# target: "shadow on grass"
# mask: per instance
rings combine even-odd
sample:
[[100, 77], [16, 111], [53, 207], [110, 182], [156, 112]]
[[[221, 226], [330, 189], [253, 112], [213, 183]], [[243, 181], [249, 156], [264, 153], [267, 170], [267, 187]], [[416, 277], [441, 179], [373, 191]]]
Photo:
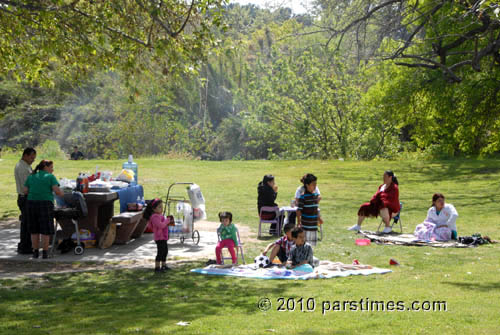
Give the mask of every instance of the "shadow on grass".
[[[164, 327], [174, 327], [180, 320], [191, 322], [199, 318], [232, 312], [246, 314], [262, 313], [257, 308], [258, 297], [267, 296], [279, 296], [284, 293], [285, 285], [254, 285], [253, 280], [201, 275], [188, 272], [195, 267], [201, 267], [202, 263], [193, 263], [162, 274], [156, 274], [151, 270], [134, 270], [100, 271], [51, 275], [44, 276], [41, 282], [31, 279], [22, 282], [10, 283], [15, 287], [6, 287], [5, 281], [0, 291], [0, 309], [2, 313], [0, 330], [14, 330], [5, 324], [16, 319], [15, 331], [27, 331], [32, 330], [33, 325], [43, 323], [43, 330], [51, 332], [63, 329], [67, 333], [79, 333], [94, 330], [115, 333], [137, 328], [148, 331]], [[47, 313], [40, 314], [39, 310], [51, 310]]]
[[258, 237], [257, 240], [262, 241], [275, 241], [280, 238], [280, 236], [274, 235], [261, 235], [261, 237]]
[[399, 168], [409, 174], [413, 173], [417, 173], [423, 176], [423, 178], [430, 182], [437, 182], [447, 180], [456, 180], [462, 177], [481, 178], [487, 178], [491, 176], [500, 173], [500, 167], [496, 166], [496, 162], [490, 161], [480, 161], [460, 160], [456, 160], [452, 161], [430, 161], [429, 164], [421, 165], [416, 165], [412, 164], [405, 168]]
[[473, 283], [455, 282], [443, 282], [443, 284], [455, 286], [460, 289], [464, 289], [480, 291], [488, 292], [494, 290], [500, 290], [500, 282], [481, 283], [477, 282]]

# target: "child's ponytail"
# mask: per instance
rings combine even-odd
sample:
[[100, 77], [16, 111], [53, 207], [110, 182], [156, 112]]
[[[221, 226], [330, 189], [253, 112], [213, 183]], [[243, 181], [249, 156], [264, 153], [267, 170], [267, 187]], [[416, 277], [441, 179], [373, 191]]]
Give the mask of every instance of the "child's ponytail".
[[150, 201], [147, 205], [145, 211], [144, 209], [143, 217], [144, 219], [149, 220], [153, 214], [156, 207], [160, 205], [162, 202], [162, 200], [158, 198], [153, 199], [155, 200]]

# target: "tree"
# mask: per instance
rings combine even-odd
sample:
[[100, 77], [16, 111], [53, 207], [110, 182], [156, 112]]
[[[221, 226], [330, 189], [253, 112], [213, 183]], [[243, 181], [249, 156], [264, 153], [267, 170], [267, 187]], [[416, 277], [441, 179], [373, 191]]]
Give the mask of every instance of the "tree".
[[415, 68], [438, 70], [451, 82], [458, 82], [462, 80], [460, 72], [461, 68], [468, 67], [480, 72], [488, 61], [500, 66], [500, 21], [499, 16], [500, 6], [497, 1], [473, 0], [359, 0], [352, 1], [340, 0], [319, 0], [316, 5], [324, 10], [324, 19], [318, 24], [315, 32], [329, 34], [326, 46], [334, 45], [334, 50], [338, 51], [346, 36], [355, 35], [358, 48], [363, 46], [358, 34], [369, 29], [381, 31], [384, 38], [378, 57], [387, 60], [395, 60], [397, 65]]
[[0, 0], [0, 73], [10, 73], [21, 79], [51, 83], [51, 70], [57, 67], [57, 75], [65, 74], [78, 77], [94, 69], [108, 69], [118, 68], [128, 73], [145, 70], [151, 61], [161, 64], [163, 73], [188, 71], [197, 65], [199, 60], [204, 58], [206, 49], [216, 43], [212, 36], [213, 27], [221, 27], [223, 6], [226, 0], [156, 0], [152, 1], [138, 0], [109, 1], [105, 0], [38, 0]]

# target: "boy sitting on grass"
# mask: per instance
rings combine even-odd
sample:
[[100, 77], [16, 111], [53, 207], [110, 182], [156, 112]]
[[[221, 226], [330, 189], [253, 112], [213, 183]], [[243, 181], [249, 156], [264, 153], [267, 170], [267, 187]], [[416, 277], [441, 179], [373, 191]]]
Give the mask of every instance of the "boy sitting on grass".
[[314, 267], [313, 250], [311, 245], [305, 242], [305, 231], [300, 227], [295, 227], [291, 232], [292, 237], [294, 241], [295, 245], [291, 250], [286, 266], [291, 269], [308, 263], [311, 267]]
[[295, 246], [291, 233], [292, 229], [296, 226], [292, 223], [289, 223], [284, 226], [284, 230], [285, 236], [282, 237], [274, 242], [270, 243], [262, 252], [263, 257], [272, 249], [271, 253], [269, 258], [270, 262], [269, 266], [271, 266], [273, 261], [277, 255], [282, 264], [286, 263], [289, 257], [291, 249]]

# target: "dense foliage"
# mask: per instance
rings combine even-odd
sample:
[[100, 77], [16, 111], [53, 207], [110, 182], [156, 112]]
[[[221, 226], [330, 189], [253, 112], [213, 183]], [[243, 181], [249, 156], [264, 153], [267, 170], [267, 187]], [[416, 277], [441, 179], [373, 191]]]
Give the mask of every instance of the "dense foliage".
[[[183, 41], [184, 45], [124, 48], [118, 53], [108, 52], [118, 44], [130, 47], [137, 44], [128, 38], [107, 42], [114, 32], [92, 25], [87, 29], [98, 29], [94, 37], [105, 36], [103, 54], [91, 58], [92, 49], [67, 48], [68, 56], [77, 68], [72, 70], [52, 48], [50, 66], [43, 67], [42, 78], [33, 72], [34, 62], [21, 53], [19, 66], [8, 62], [16, 47], [13, 41], [4, 39], [0, 45], [0, 64], [4, 70], [0, 75], [0, 144], [10, 146], [38, 145], [50, 139], [55, 140], [66, 150], [76, 143], [90, 157], [117, 157], [132, 153], [139, 155], [182, 153], [206, 159], [350, 158], [357, 159], [390, 158], [413, 151], [433, 156], [493, 154], [500, 151], [500, 33], [499, 6], [496, 1], [461, 1], [439, 0], [415, 1], [371, 1], [317, 0], [311, 14], [293, 15], [290, 9], [282, 8], [272, 11], [254, 6], [229, 5], [220, 18], [215, 14], [218, 2], [200, 2], [195, 13], [207, 15], [198, 36], [194, 27]], [[154, 27], [154, 12], [134, 8], [143, 1], [132, 2], [128, 12], [138, 17], [149, 17]], [[113, 21], [119, 8], [96, 0], [96, 6], [105, 6], [111, 23], [120, 25], [123, 21]], [[19, 25], [0, 11], [0, 20], [20, 29]], [[81, 67], [89, 73], [77, 82], [67, 74], [81, 73]], [[172, 39], [158, 26], [156, 41]], [[181, 71], [170, 71], [174, 60]], [[52, 36], [50, 31], [40, 30], [40, 36]], [[128, 32], [141, 33], [145, 25]], [[134, 58], [126, 61], [120, 55]], [[114, 64], [111, 71], [106, 64]]]

